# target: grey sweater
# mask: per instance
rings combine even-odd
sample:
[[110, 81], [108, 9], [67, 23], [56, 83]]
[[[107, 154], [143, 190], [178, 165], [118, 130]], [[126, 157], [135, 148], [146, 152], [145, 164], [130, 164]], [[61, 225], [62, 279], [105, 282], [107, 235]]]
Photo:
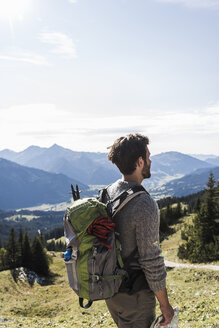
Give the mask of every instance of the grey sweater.
[[[115, 222], [116, 224], [116, 230], [119, 234], [119, 237], [122, 248], [122, 255], [123, 261], [137, 248], [137, 252], [136, 256], [132, 258], [129, 264], [131, 268], [142, 269], [145, 275], [150, 288], [154, 292], [162, 290], [166, 287], [166, 272], [164, 263], [164, 259], [161, 255], [162, 252], [159, 246], [159, 212], [157, 204], [148, 194], [144, 193], [137, 196], [128, 203], [116, 216]], [[116, 197], [122, 192], [137, 184], [137, 183], [118, 180], [107, 188], [108, 193], [111, 199]]]

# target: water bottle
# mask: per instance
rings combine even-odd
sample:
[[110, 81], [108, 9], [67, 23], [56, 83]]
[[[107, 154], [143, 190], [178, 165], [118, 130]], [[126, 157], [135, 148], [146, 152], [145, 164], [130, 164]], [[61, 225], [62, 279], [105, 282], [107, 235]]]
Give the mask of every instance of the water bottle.
[[66, 251], [65, 253], [64, 251], [64, 259], [67, 263], [67, 261], [71, 260], [72, 252], [72, 248], [68, 248]]

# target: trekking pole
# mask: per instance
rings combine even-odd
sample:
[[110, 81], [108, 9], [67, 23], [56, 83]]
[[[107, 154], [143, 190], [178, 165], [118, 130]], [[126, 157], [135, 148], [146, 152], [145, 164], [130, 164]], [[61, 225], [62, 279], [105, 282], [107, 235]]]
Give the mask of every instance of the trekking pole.
[[81, 190], [80, 192], [79, 189], [78, 185], [76, 185], [76, 192], [72, 184], [71, 185], [71, 193], [73, 197], [73, 199], [74, 201], [80, 199], [80, 194]]

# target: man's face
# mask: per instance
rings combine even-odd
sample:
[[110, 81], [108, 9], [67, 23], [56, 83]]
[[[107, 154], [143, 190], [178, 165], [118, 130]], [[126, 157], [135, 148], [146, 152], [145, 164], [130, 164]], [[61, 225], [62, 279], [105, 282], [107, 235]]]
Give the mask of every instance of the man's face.
[[150, 178], [151, 175], [150, 170], [151, 165], [150, 154], [148, 147], [146, 145], [146, 161], [144, 161], [144, 167], [142, 169], [142, 173], [141, 171], [143, 179]]

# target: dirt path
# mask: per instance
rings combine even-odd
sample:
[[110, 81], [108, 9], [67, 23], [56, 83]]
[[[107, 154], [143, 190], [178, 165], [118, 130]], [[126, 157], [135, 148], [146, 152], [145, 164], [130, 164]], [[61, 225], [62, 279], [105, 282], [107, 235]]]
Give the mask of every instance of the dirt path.
[[168, 267], [173, 267], [190, 268], [196, 268], [207, 269], [217, 271], [219, 271], [219, 265], [203, 264], [195, 264], [179, 263], [173, 262], [166, 260], [165, 261], [165, 265]]

